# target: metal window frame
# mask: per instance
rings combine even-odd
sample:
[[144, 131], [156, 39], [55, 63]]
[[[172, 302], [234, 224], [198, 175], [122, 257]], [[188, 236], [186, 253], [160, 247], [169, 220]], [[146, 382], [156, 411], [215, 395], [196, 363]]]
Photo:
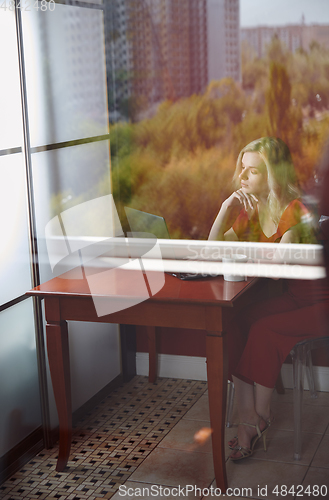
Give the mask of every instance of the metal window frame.
[[[33, 184], [32, 163], [31, 155], [38, 152], [54, 150], [83, 144], [109, 140], [109, 134], [94, 137], [90, 137], [31, 148], [29, 126], [25, 70], [22, 18], [18, 0], [15, 0], [15, 19], [19, 72], [22, 120], [23, 126], [23, 142], [22, 146], [0, 150], [0, 157], [19, 153], [23, 153], [25, 167], [27, 202], [29, 251], [32, 287], [40, 285], [40, 273], [38, 257], [38, 248]], [[51, 445], [51, 436], [48, 389], [44, 335], [44, 325], [41, 301], [34, 297], [33, 301], [36, 347], [39, 381], [41, 408], [41, 415], [44, 445], [48, 449]], [[100, 4], [89, 3], [76, 0], [55, 0], [55, 3], [77, 7], [100, 10], [105, 11], [104, 3]], [[0, 305], [0, 312], [4, 311], [17, 304], [30, 298], [22, 295]]]

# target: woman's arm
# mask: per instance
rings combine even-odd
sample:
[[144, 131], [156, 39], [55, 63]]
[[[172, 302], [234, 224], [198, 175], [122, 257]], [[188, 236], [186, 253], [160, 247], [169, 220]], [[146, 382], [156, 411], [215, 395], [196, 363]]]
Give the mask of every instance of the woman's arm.
[[282, 237], [280, 241], [280, 243], [300, 243], [299, 233], [297, 227], [298, 226], [295, 226], [285, 232]]
[[250, 214], [254, 211], [258, 200], [252, 195], [247, 194], [240, 190], [236, 191], [228, 198], [224, 201], [209, 233], [208, 240], [238, 240], [238, 239], [232, 227], [240, 212], [243, 208]]
[[208, 236], [208, 240], [222, 240], [226, 239], [226, 235], [232, 236], [228, 238], [229, 240], [236, 239], [237, 241], [237, 237], [232, 227], [241, 209], [233, 210], [226, 206], [224, 206], [224, 202], [215, 220]]

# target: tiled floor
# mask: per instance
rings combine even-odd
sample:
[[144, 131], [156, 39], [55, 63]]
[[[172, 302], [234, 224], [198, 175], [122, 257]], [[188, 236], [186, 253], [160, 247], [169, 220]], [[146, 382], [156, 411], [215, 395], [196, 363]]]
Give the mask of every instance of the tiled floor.
[[[192, 491], [187, 496], [206, 499], [207, 492], [216, 499], [211, 443], [208, 439], [202, 446], [194, 440], [195, 433], [202, 428], [209, 428], [209, 420], [207, 386], [205, 382], [171, 379], [159, 379], [156, 384], [149, 384], [146, 377], [135, 377], [131, 382], [123, 385], [108, 397], [83, 420], [75, 430], [70, 458], [66, 472], [60, 473], [55, 472], [57, 447], [42, 452], [0, 487], [0, 500], [45, 499], [91, 500], [111, 498], [117, 500], [124, 498], [165, 498], [172, 500], [186, 493], [186, 484]], [[287, 390], [285, 395], [273, 395], [273, 410], [276, 417], [275, 423], [268, 432], [268, 452], [264, 452], [259, 445], [253, 457], [237, 463], [227, 462], [228, 483], [237, 498], [294, 498], [291, 490], [286, 496], [282, 485], [295, 486], [295, 493], [305, 493], [296, 498], [329, 498], [329, 393], [319, 393], [318, 400], [312, 400], [305, 392], [303, 419], [303, 456], [300, 462], [293, 461], [293, 418], [292, 392]], [[236, 426], [226, 431], [227, 440], [236, 433]], [[319, 496], [314, 485], [323, 486]]]

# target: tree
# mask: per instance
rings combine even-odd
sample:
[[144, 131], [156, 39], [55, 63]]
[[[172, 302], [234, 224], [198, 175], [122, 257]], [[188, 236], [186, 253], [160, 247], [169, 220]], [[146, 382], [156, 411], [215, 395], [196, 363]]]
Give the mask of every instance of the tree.
[[266, 94], [266, 108], [268, 119], [269, 133], [274, 136], [286, 140], [288, 129], [289, 131], [290, 120], [291, 86], [287, 72], [285, 68], [280, 62], [272, 61], [270, 65], [269, 83], [269, 87]]
[[289, 53], [286, 45], [279, 39], [277, 34], [275, 34], [272, 38], [271, 42], [268, 44], [266, 49], [268, 61], [272, 61], [279, 62], [282, 64], [286, 64], [288, 61], [289, 57]]

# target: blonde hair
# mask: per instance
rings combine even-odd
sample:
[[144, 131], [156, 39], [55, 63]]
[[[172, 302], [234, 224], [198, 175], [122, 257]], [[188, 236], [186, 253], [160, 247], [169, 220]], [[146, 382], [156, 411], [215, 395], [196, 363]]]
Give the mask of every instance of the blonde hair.
[[250, 143], [242, 149], [238, 157], [235, 171], [233, 179], [234, 183], [240, 187], [239, 175], [242, 169], [242, 158], [244, 153], [249, 152], [257, 152], [262, 159], [266, 167], [269, 192], [267, 201], [271, 217], [274, 222], [278, 223], [283, 212], [289, 203], [293, 200], [300, 197], [300, 192], [298, 185], [295, 169], [292, 160], [289, 148], [281, 139], [272, 137], [263, 137]]

